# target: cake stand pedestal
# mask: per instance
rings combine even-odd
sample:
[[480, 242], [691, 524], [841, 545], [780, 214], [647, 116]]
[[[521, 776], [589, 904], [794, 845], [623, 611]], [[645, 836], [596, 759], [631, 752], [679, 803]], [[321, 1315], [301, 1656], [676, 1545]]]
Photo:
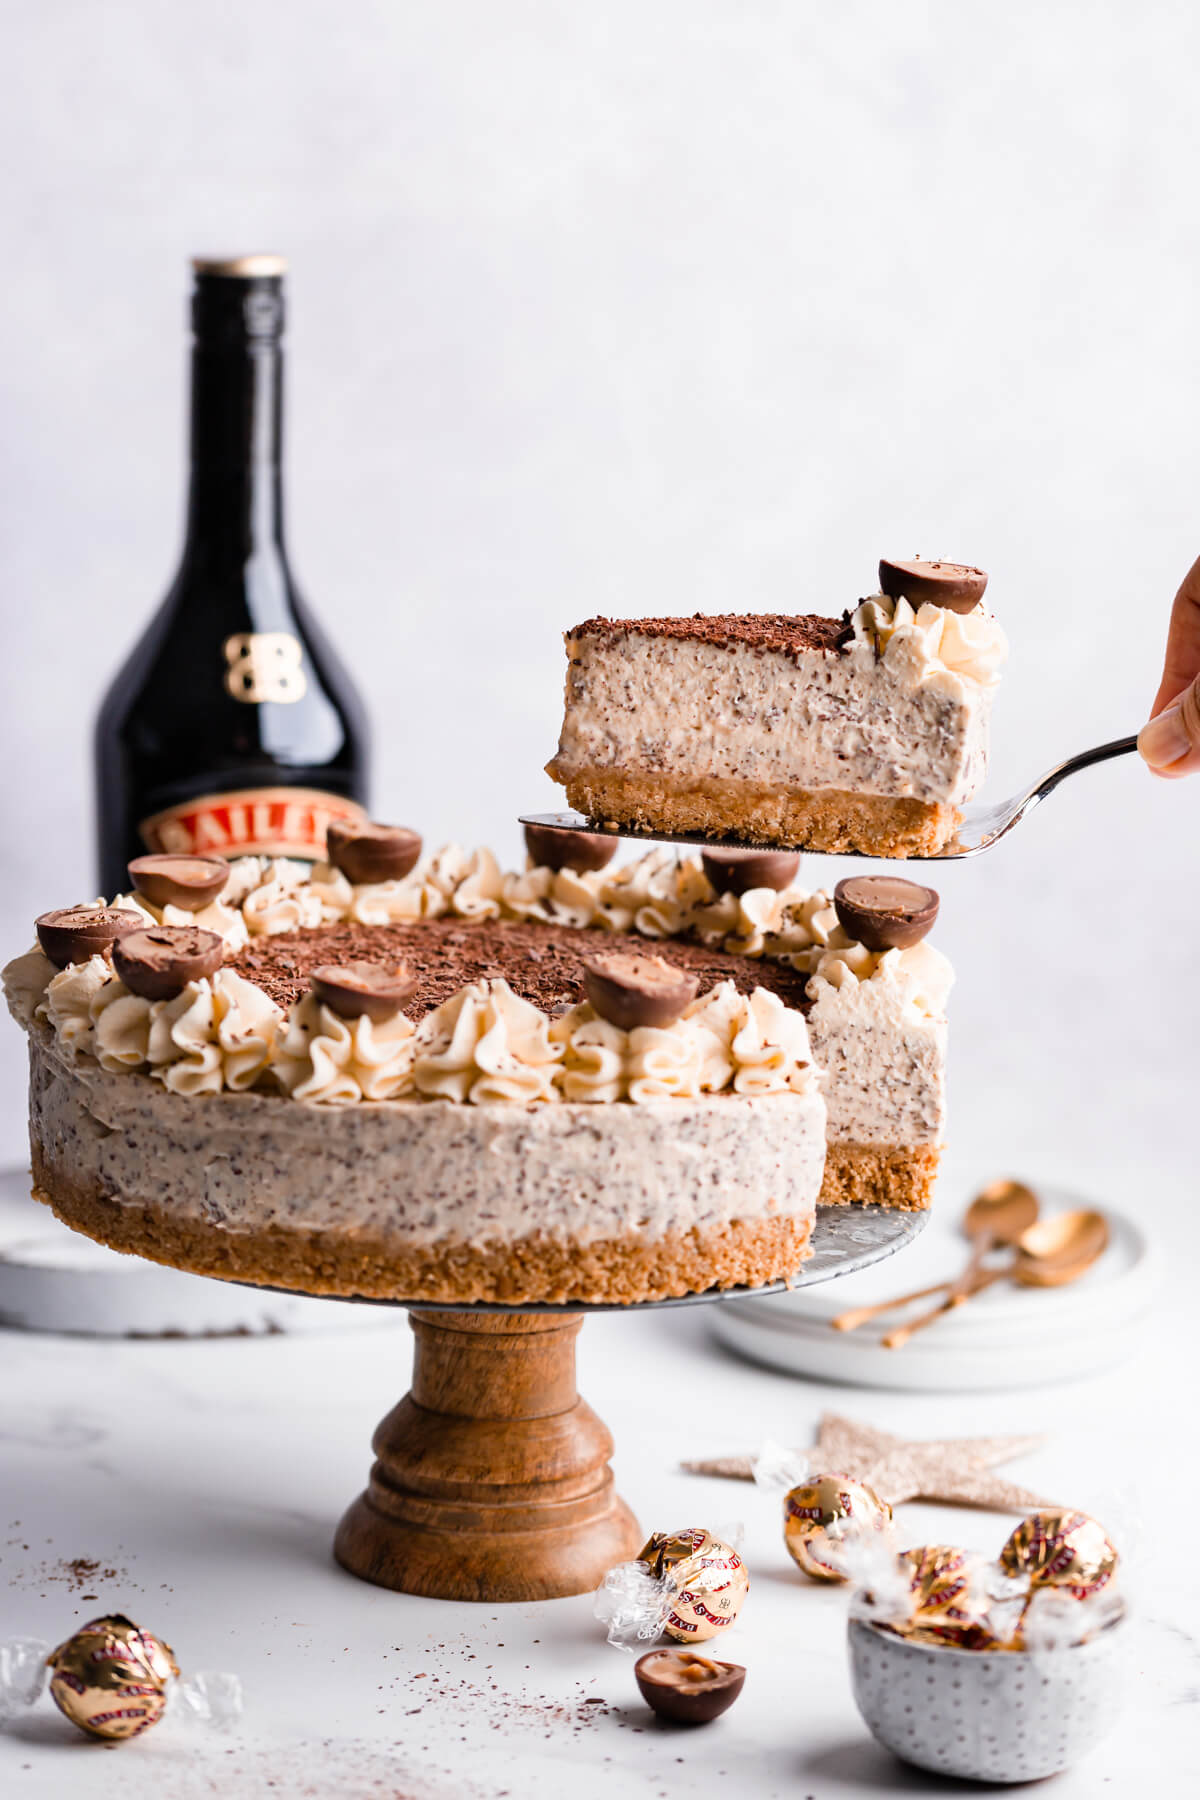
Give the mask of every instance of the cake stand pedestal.
[[576, 1391], [575, 1346], [583, 1320], [578, 1314], [421, 1311], [409, 1316], [416, 1340], [411, 1390], [379, 1425], [372, 1442], [376, 1458], [367, 1489], [346, 1513], [335, 1536], [334, 1555], [347, 1570], [378, 1585], [428, 1597], [485, 1601], [530, 1601], [584, 1592], [597, 1586], [606, 1568], [635, 1554], [640, 1542], [636, 1520], [615, 1492], [609, 1461], [614, 1444], [610, 1432]]
[[[376, 1459], [366, 1489], [340, 1521], [333, 1553], [346, 1570], [379, 1586], [426, 1597], [489, 1602], [544, 1600], [593, 1590], [609, 1567], [636, 1554], [643, 1537], [633, 1516], [615, 1491], [609, 1463], [614, 1440], [576, 1390], [575, 1345], [586, 1312], [643, 1310], [637, 1306], [445, 1307], [409, 1304], [416, 1345], [411, 1389], [381, 1423], [372, 1441]], [[810, 1259], [792, 1289], [859, 1270], [898, 1251], [924, 1228], [927, 1214], [838, 1207], [819, 1210]], [[652, 1305], [681, 1305], [784, 1291], [784, 1282], [759, 1289], [714, 1290]]]

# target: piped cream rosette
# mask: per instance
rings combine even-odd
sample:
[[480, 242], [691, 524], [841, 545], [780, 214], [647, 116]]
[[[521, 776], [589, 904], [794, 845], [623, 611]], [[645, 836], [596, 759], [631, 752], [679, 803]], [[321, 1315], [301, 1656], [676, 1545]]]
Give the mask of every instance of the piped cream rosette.
[[852, 615], [851, 623], [856, 643], [868, 645], [899, 678], [914, 686], [941, 676], [965, 678], [985, 688], [996, 687], [1008, 653], [1008, 641], [1001, 625], [981, 602], [966, 612], [957, 612], [926, 600], [915, 608], [909, 600], [880, 594], [863, 601]]

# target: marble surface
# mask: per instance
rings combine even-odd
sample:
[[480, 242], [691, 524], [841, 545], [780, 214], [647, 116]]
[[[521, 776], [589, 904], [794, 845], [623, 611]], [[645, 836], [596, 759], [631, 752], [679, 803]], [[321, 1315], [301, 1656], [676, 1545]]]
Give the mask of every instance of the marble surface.
[[[2, 1333], [5, 1399], [0, 1421], [0, 1612], [4, 1632], [59, 1637], [97, 1611], [121, 1607], [172, 1642], [184, 1666], [236, 1669], [248, 1693], [243, 1725], [228, 1739], [170, 1720], [142, 1741], [112, 1750], [87, 1744], [45, 1702], [0, 1736], [0, 1792], [55, 1800], [66, 1791], [116, 1800], [236, 1794], [240, 1799], [539, 1800], [545, 1795], [614, 1796], [843, 1800], [888, 1793], [936, 1796], [956, 1790], [896, 1763], [870, 1740], [850, 1698], [842, 1593], [807, 1585], [783, 1552], [775, 1503], [749, 1487], [679, 1474], [679, 1458], [757, 1447], [766, 1435], [802, 1444], [826, 1407], [917, 1437], [1045, 1430], [1047, 1448], [1011, 1468], [1016, 1480], [1094, 1509], [1125, 1542], [1137, 1622], [1130, 1641], [1126, 1718], [1106, 1745], [1054, 1787], [1067, 1800], [1149, 1784], [1166, 1799], [1194, 1791], [1200, 1694], [1200, 1567], [1181, 1560], [1181, 1535], [1156, 1530], [1154, 1510], [1200, 1478], [1196, 1442], [1180, 1430], [1178, 1366], [1195, 1364], [1197, 1336], [1177, 1277], [1138, 1358], [1116, 1375], [1013, 1395], [889, 1395], [809, 1383], [747, 1366], [715, 1347], [702, 1309], [589, 1319], [580, 1345], [581, 1389], [617, 1434], [617, 1480], [646, 1528], [744, 1520], [753, 1591], [724, 1653], [750, 1670], [742, 1701], [721, 1723], [694, 1735], [658, 1727], [636, 1696], [630, 1658], [604, 1645], [587, 1599], [497, 1608], [428, 1602], [378, 1591], [342, 1574], [329, 1557], [333, 1524], [366, 1475], [369, 1432], [404, 1387], [411, 1345], [403, 1315], [369, 1315], [360, 1331], [287, 1339], [104, 1343]], [[1009, 1528], [1004, 1517], [913, 1505], [901, 1511], [907, 1536], [994, 1547]], [[949, 1219], [958, 1181], [952, 1167], [944, 1191]]]

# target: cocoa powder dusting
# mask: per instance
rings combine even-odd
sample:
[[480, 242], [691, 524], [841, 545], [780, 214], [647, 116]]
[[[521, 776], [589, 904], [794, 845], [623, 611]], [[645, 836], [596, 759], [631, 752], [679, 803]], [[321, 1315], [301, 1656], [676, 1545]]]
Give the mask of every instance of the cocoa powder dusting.
[[446, 918], [375, 927], [349, 922], [256, 939], [227, 965], [260, 987], [285, 1010], [306, 991], [311, 970], [323, 964], [362, 960], [374, 963], [406, 962], [417, 977], [417, 989], [402, 1009], [411, 1020], [419, 1020], [469, 982], [502, 976], [516, 993], [550, 1015], [561, 1013], [583, 999], [583, 961], [591, 955], [620, 952], [644, 957], [649, 950], [698, 977], [701, 993], [728, 979], [745, 995], [761, 985], [794, 1009], [807, 1010], [805, 974], [768, 959], [753, 959], [673, 938], [649, 942], [641, 936], [534, 922], [468, 921]]
[[834, 619], [819, 615], [696, 615], [687, 617], [616, 620], [596, 616], [569, 630], [568, 638], [584, 637], [614, 638], [627, 635], [687, 640], [725, 649], [740, 647], [795, 656], [800, 653], [831, 652], [845, 647], [848, 614]]

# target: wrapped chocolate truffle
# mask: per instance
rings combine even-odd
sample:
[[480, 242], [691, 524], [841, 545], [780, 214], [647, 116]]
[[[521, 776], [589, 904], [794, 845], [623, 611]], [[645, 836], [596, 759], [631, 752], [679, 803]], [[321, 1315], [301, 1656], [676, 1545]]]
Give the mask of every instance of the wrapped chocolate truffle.
[[635, 1560], [610, 1569], [596, 1597], [595, 1616], [608, 1626], [608, 1642], [629, 1649], [664, 1635], [684, 1644], [709, 1640], [727, 1629], [737, 1617], [749, 1587], [749, 1575], [736, 1547], [705, 1528], [687, 1528], [674, 1532], [653, 1534]]
[[1049, 1652], [1085, 1643], [1118, 1622], [1126, 1609], [1112, 1582], [1119, 1556], [1098, 1522], [1079, 1512], [1047, 1511], [1032, 1515], [1017, 1526], [995, 1560], [954, 1546], [936, 1545], [912, 1548], [860, 1575], [851, 1610], [853, 1618], [879, 1625], [910, 1640], [971, 1650]]
[[170, 1646], [125, 1616], [113, 1613], [87, 1622], [56, 1648], [36, 1639], [12, 1639], [0, 1645], [0, 1717], [36, 1702], [48, 1681], [51, 1696], [64, 1716], [88, 1735], [113, 1742], [135, 1737], [157, 1724], [169, 1706], [206, 1723], [229, 1726], [241, 1714], [241, 1686], [236, 1675], [209, 1672], [183, 1681]]
[[1065, 1588], [1075, 1599], [1084, 1599], [1103, 1588], [1113, 1577], [1119, 1560], [1117, 1551], [1100, 1524], [1080, 1511], [1040, 1511], [1027, 1517], [1015, 1528], [1000, 1553], [999, 1563], [1006, 1576], [1027, 1583], [1030, 1590], [1045, 1587]]
[[890, 1549], [891, 1509], [870, 1486], [843, 1473], [814, 1471], [807, 1458], [769, 1443], [755, 1462], [755, 1479], [763, 1489], [783, 1494], [784, 1542], [793, 1560], [813, 1580], [839, 1583], [859, 1576], [856, 1564], [869, 1547], [872, 1537], [882, 1535]]
[[948, 1644], [960, 1648], [980, 1649], [994, 1647], [997, 1642], [991, 1618], [991, 1599], [985, 1584], [984, 1559], [956, 1546], [934, 1545], [906, 1550], [898, 1558], [902, 1571], [907, 1575], [909, 1608], [906, 1620], [897, 1628], [914, 1640]]

